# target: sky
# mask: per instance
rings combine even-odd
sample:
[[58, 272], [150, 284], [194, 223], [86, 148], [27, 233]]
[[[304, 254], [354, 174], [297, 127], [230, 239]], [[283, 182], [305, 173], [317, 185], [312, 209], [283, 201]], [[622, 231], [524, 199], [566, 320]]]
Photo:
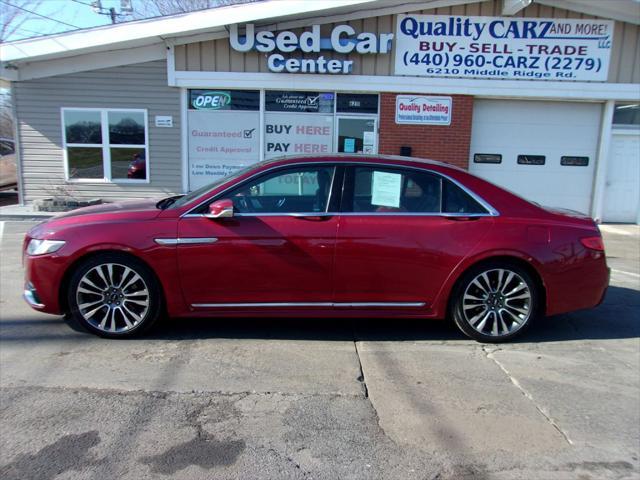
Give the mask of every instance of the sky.
[[[48, 18], [47, 19], [23, 12], [27, 19], [12, 36], [6, 39], [10, 41], [39, 35], [63, 32], [74, 29], [70, 25], [82, 28], [111, 24], [110, 16], [95, 13], [90, 5], [92, 0], [42, 0], [39, 4], [36, 0], [24, 7]], [[116, 11], [120, 11], [120, 0], [101, 0], [103, 8], [115, 7]], [[0, 12], [7, 8], [6, 3], [21, 6], [24, 1], [16, 0], [0, 0]], [[5, 22], [4, 15], [1, 22]], [[131, 16], [125, 18], [130, 21]]]

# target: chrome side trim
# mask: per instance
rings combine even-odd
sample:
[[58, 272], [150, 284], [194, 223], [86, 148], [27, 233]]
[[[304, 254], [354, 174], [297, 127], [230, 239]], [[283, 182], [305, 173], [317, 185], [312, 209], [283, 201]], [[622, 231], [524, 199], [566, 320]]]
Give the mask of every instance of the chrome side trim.
[[159, 245], [165, 246], [176, 245], [178, 244], [178, 239], [176, 238], [157, 238], [153, 241]]
[[36, 301], [35, 296], [33, 291], [29, 289], [25, 289], [23, 293], [23, 296], [26, 302], [33, 308], [37, 309], [41, 309], [45, 307], [45, 305]]
[[195, 308], [232, 308], [255, 307], [277, 307], [332, 307], [333, 303], [319, 302], [313, 303], [297, 302], [285, 302], [279, 303], [275, 302], [273, 303], [206, 303], [192, 304], [191, 306]]
[[[329, 212], [325, 213], [309, 212], [307, 213], [250, 213], [234, 214], [234, 217], [294, 217], [292, 218], [317, 217], [346, 216], [393, 216], [416, 217], [485, 217], [497, 216], [490, 213], [444, 213], [394, 212], [339, 212], [333, 213]], [[203, 217], [205, 214], [189, 214], [182, 218], [190, 218]]]
[[200, 244], [212, 244], [217, 242], [219, 238], [213, 237], [196, 237], [194, 238], [178, 238], [176, 242], [180, 245], [189, 244], [187, 245]]
[[359, 308], [378, 307], [387, 308], [385, 307], [404, 308], [419, 308], [425, 306], [425, 302], [356, 302], [352, 303], [334, 303], [334, 307], [343, 308]]
[[207, 244], [212, 244], [218, 241], [218, 238], [212, 237], [195, 237], [191, 238], [157, 238], [153, 241], [158, 244], [163, 246], [182, 245]]
[[318, 307], [355, 308], [384, 307], [417, 308], [424, 307], [426, 302], [361, 302], [343, 303], [321, 302], [275, 302], [271, 303], [204, 303], [192, 304], [191, 307], [196, 308], [254, 308], [273, 307], [277, 308], [300, 307]]

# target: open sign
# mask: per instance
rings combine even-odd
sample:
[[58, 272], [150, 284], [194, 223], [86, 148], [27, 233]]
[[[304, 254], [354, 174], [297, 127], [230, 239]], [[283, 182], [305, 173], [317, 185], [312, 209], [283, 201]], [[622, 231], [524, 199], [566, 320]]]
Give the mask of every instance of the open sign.
[[227, 108], [231, 103], [231, 96], [228, 92], [214, 91], [206, 91], [197, 95], [192, 98], [192, 105], [195, 109], [202, 110], [218, 110]]

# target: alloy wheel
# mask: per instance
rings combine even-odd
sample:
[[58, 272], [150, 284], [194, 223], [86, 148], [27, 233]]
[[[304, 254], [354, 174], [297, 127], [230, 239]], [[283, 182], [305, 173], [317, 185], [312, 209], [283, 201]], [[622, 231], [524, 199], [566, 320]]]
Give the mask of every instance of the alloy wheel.
[[118, 334], [130, 331], [143, 321], [149, 310], [151, 301], [149, 290], [142, 276], [132, 268], [121, 264], [113, 263], [105, 263], [93, 267], [84, 274], [78, 283], [76, 291], [76, 299], [79, 312], [86, 322], [102, 332]]
[[479, 273], [467, 286], [463, 294], [462, 303], [462, 312], [465, 320], [476, 332], [493, 337], [500, 337], [513, 334], [525, 325], [531, 316], [532, 306], [532, 293], [530, 285], [516, 272], [503, 268], [496, 268]]

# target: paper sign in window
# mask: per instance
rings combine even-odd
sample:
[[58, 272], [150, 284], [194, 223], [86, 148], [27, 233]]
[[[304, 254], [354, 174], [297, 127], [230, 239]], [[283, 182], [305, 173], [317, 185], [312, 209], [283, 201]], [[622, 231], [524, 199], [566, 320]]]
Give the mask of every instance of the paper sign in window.
[[375, 140], [375, 136], [374, 132], [369, 132], [365, 131], [363, 134], [363, 143], [366, 147], [367, 146], [373, 145]]
[[344, 141], [344, 152], [347, 153], [354, 153], [355, 151], [355, 138], [345, 138]]
[[402, 178], [401, 174], [390, 173], [386, 172], [374, 171], [372, 178], [372, 197], [371, 201], [372, 205], [400, 208], [401, 183]]

